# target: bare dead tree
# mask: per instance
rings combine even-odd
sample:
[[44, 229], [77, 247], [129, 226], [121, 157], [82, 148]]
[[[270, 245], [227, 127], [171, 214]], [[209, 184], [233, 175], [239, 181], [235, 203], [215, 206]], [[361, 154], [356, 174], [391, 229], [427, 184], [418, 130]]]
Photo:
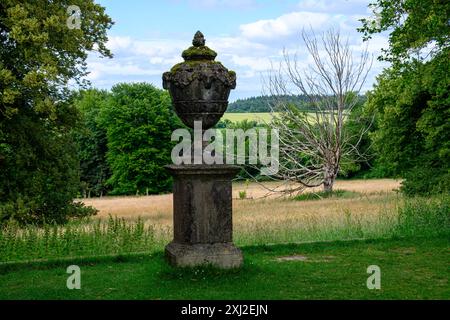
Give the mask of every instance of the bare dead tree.
[[[348, 133], [344, 125], [347, 117], [360, 99], [359, 94], [373, 63], [366, 46], [358, 56], [352, 50], [348, 40], [342, 38], [338, 30], [332, 29], [317, 37], [312, 33], [302, 32], [302, 37], [312, 61], [307, 67], [300, 65], [297, 54], [291, 55], [285, 49], [282, 61], [277, 69], [273, 69], [266, 80], [265, 88], [272, 97], [280, 97], [270, 104], [273, 116], [270, 127], [279, 131], [280, 149], [279, 171], [275, 178], [296, 183], [296, 188], [285, 189], [289, 192], [299, 192], [305, 188], [323, 186], [324, 191], [331, 192], [342, 163], [347, 159], [355, 160], [365, 158], [358, 150], [358, 146], [369, 127], [363, 127], [356, 135]], [[303, 107], [286, 102], [283, 96], [300, 94], [306, 97], [308, 111]]]

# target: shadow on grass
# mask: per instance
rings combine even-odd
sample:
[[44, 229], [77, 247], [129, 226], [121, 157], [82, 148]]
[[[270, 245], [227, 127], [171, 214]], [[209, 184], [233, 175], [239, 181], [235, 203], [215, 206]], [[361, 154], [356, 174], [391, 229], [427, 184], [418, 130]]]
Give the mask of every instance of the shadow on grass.
[[191, 277], [200, 278], [203, 276], [219, 277], [225, 275], [235, 275], [248, 272], [257, 272], [257, 268], [251, 256], [264, 254], [269, 257], [273, 255], [286, 254], [297, 251], [300, 245], [305, 252], [316, 251], [323, 251], [330, 247], [330, 243], [334, 247], [344, 247], [357, 243], [366, 244], [379, 242], [382, 239], [356, 239], [353, 240], [290, 243], [282, 244], [267, 244], [247, 246], [241, 247], [244, 254], [244, 262], [243, 267], [232, 269], [220, 269], [212, 265], [208, 265], [197, 267], [172, 267], [166, 260], [162, 251], [149, 253], [144, 253], [117, 254], [94, 256], [58, 258], [26, 261], [10, 262], [0, 264], [0, 274], [4, 274], [20, 270], [46, 270], [70, 265], [72, 264], [82, 266], [92, 266], [105, 263], [144, 263], [149, 260], [155, 263], [160, 264], [162, 268], [161, 275], [169, 279], [173, 279], [183, 277]]
[[331, 192], [328, 192], [323, 191], [317, 192], [303, 193], [292, 198], [293, 200], [298, 201], [308, 201], [326, 199], [341, 199], [356, 198], [362, 196], [362, 194], [358, 192], [343, 190], [335, 190]]

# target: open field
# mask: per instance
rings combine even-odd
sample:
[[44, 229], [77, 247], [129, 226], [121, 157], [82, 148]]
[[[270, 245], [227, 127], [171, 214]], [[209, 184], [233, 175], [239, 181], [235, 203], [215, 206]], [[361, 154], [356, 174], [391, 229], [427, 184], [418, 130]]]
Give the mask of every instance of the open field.
[[[233, 224], [235, 241], [241, 245], [303, 241], [333, 240], [343, 238], [370, 237], [388, 232], [397, 216], [396, 208], [399, 199], [395, 191], [400, 185], [400, 181], [389, 179], [363, 180], [337, 181], [335, 188], [356, 192], [356, 196], [349, 198], [332, 198], [315, 201], [306, 201], [300, 202], [284, 197], [277, 193], [268, 195], [267, 187], [272, 189], [284, 187], [279, 182], [264, 183], [265, 187], [255, 183], [233, 183]], [[95, 207], [100, 211], [96, 219], [108, 219], [110, 215], [132, 221], [140, 217], [147, 226], [152, 226], [161, 242], [170, 241], [172, 232], [172, 194], [163, 195], [134, 197], [115, 197], [99, 199], [85, 199], [84, 203]], [[239, 191], [245, 190], [247, 194], [247, 199], [239, 200]], [[359, 229], [352, 230], [348, 225], [358, 223]], [[320, 191], [322, 189], [318, 188], [306, 192]]]
[[[400, 186], [400, 181], [389, 179], [380, 179], [376, 180], [359, 180], [337, 181], [335, 188], [361, 193], [358, 197], [347, 199], [325, 199], [318, 201], [299, 202], [284, 198], [280, 198], [280, 194], [276, 193], [266, 198], [269, 191], [257, 183], [233, 183], [233, 216], [235, 225], [238, 229], [247, 224], [261, 223], [265, 224], [285, 222], [291, 222], [296, 219], [301, 220], [311, 217], [318, 219], [331, 219], [344, 215], [344, 211], [350, 211], [354, 214], [376, 217], [381, 208], [390, 208], [394, 205], [396, 196], [394, 190]], [[172, 194], [163, 195], [132, 197], [115, 197], [88, 199], [82, 200], [85, 204], [95, 207], [100, 211], [97, 218], [106, 218], [110, 215], [133, 220], [139, 216], [143, 219], [154, 224], [171, 227], [172, 221]], [[278, 187], [280, 183], [271, 182], [263, 184], [269, 188], [274, 189]], [[239, 200], [239, 191], [246, 191], [247, 199]], [[306, 192], [320, 191], [320, 187]]]
[[[71, 261], [82, 269], [81, 290], [67, 290], [66, 285], [68, 263], [36, 267], [31, 266], [0, 273], [0, 299], [450, 299], [449, 283], [450, 271], [448, 267], [449, 237], [429, 239], [360, 241], [291, 245], [257, 246], [243, 248], [245, 263], [243, 269], [224, 271], [206, 268], [184, 269], [176, 269], [167, 265], [161, 252], [129, 258], [112, 259], [104, 261]], [[381, 290], [369, 290], [366, 285], [368, 275], [366, 271], [369, 265], [378, 265], [381, 270]]]
[[[223, 271], [207, 267], [180, 269], [171, 267], [164, 261], [163, 248], [172, 238], [172, 195], [133, 197], [112, 197], [85, 200], [86, 204], [93, 205], [101, 210], [97, 218], [85, 221], [75, 221], [64, 226], [28, 227], [23, 229], [15, 224], [0, 230], [0, 299], [344, 299], [450, 299], [448, 259], [450, 244], [450, 199], [446, 197], [407, 199], [393, 191], [400, 185], [398, 180], [337, 181], [336, 188], [351, 191], [346, 197], [301, 201], [274, 196], [266, 197], [266, 190], [257, 184], [234, 183], [233, 187], [234, 229], [234, 241], [244, 252], [244, 267], [238, 270]], [[66, 289], [67, 265], [80, 265], [82, 272], [82, 289], [71, 291]], [[367, 267], [371, 265], [378, 265], [382, 271], [381, 290], [367, 290]], [[238, 191], [246, 190], [250, 199], [238, 200]]]
[[[263, 124], [268, 123], [272, 120], [272, 114], [270, 113], [225, 113], [222, 118], [222, 121], [226, 119], [231, 121], [232, 122], [240, 122], [244, 120], [251, 121], [255, 121], [259, 124]], [[309, 119], [315, 116], [315, 114], [313, 113], [308, 113], [308, 117]], [[314, 117], [312, 120], [314, 121]], [[277, 114], [279, 113], [274, 113]]]
[[239, 122], [245, 120], [251, 121], [255, 121], [259, 123], [267, 123], [271, 121], [272, 117], [273, 116], [269, 113], [225, 113], [222, 118], [222, 120], [228, 119], [229, 120], [233, 122]]
[[[233, 231], [234, 240], [239, 246], [273, 243], [286, 243], [310, 241], [328, 241], [361, 238], [373, 238], [388, 237], [394, 233], [398, 221], [399, 207], [405, 201], [394, 191], [399, 185], [399, 181], [387, 179], [383, 180], [366, 180], [340, 181], [336, 182], [336, 188], [345, 189], [349, 196], [300, 201], [274, 194], [267, 196], [267, 189], [255, 183], [233, 183]], [[101, 210], [97, 216], [87, 221], [75, 221], [65, 226], [29, 227], [23, 230], [18, 226], [12, 225], [0, 231], [0, 262], [16, 261], [68, 257], [89, 256], [143, 252], [154, 252], [162, 249], [172, 238], [172, 194], [164, 195], [132, 197], [107, 197], [100, 199], [84, 199], [85, 203]], [[246, 190], [248, 199], [238, 199], [238, 192]], [[276, 188], [278, 183], [270, 183], [265, 187]]]

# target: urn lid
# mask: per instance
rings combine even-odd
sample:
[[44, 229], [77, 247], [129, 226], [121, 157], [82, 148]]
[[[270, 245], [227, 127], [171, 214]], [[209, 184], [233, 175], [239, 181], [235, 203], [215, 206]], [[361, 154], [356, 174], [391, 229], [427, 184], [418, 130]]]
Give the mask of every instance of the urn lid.
[[205, 45], [205, 39], [203, 34], [198, 30], [194, 36], [192, 43], [194, 45], [182, 52], [182, 56], [185, 61], [200, 61], [204, 60], [208, 61], [212, 61], [217, 57], [217, 53]]

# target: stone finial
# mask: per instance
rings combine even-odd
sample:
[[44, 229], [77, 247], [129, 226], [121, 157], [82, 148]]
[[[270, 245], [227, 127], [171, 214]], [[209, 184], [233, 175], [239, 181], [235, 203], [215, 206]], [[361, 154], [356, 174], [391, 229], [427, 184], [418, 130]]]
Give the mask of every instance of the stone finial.
[[194, 36], [192, 43], [195, 47], [205, 46], [205, 39], [203, 33], [199, 31], [198, 30]]

